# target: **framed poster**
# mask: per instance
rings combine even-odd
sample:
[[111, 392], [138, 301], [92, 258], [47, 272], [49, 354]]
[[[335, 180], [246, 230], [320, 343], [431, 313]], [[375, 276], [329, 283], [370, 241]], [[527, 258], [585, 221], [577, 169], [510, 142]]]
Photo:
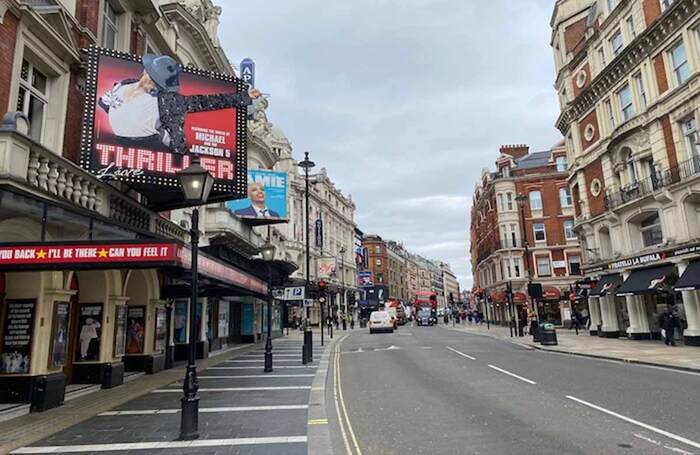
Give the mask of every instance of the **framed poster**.
[[188, 310], [188, 301], [175, 301], [174, 332], [174, 343], [187, 343], [187, 332]]
[[232, 213], [240, 218], [258, 221], [254, 224], [270, 224], [288, 220], [287, 207], [287, 173], [277, 171], [248, 169], [248, 177], [247, 198], [228, 201], [227, 206]]
[[115, 327], [114, 350], [114, 356], [119, 357], [125, 355], [126, 337], [127, 313], [127, 307], [123, 305], [118, 305], [115, 310]]
[[219, 303], [218, 314], [218, 337], [225, 338], [229, 336], [229, 324], [230, 306], [230, 302], [221, 300]]
[[62, 368], [66, 362], [68, 342], [68, 335], [70, 319], [70, 304], [67, 302], [55, 302], [52, 323], [51, 340], [49, 362], [49, 369], [53, 369]]
[[127, 320], [128, 318], [126, 333], [126, 354], [139, 354], [144, 352], [145, 331], [146, 315], [146, 306], [133, 306], [129, 305], [127, 312]]
[[101, 334], [103, 310], [103, 303], [96, 304], [82, 304], [79, 309], [78, 326], [79, 334], [75, 357], [76, 361], [94, 361], [99, 360], [99, 354], [101, 342]]
[[36, 305], [36, 299], [7, 299], [5, 303], [5, 309], [2, 336], [2, 347], [0, 351], [0, 373], [8, 373], [25, 374], [30, 372], [31, 348]]
[[150, 206], [161, 210], [185, 206], [176, 172], [189, 166], [195, 156], [200, 158], [202, 166], [211, 172], [215, 181], [208, 203], [245, 197], [247, 188], [246, 126], [247, 107], [251, 101], [246, 83], [232, 75], [221, 74], [181, 65], [167, 55], [133, 55], [93, 46], [88, 49], [86, 78], [85, 111], [82, 133], [80, 166], [102, 179], [121, 181], [147, 195]]
[[156, 310], [155, 326], [154, 347], [154, 351], [157, 353], [161, 353], [165, 351], [167, 335], [167, 316], [166, 309], [159, 306]]
[[253, 317], [254, 309], [253, 304], [247, 303], [242, 303], [241, 306], [241, 335], [252, 335], [253, 333], [254, 315]]

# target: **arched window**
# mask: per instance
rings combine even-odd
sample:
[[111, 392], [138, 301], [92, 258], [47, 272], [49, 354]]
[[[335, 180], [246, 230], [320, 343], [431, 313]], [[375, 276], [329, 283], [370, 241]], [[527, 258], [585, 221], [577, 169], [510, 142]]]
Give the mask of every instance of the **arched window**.
[[637, 182], [638, 178], [635, 164], [634, 160], [632, 156], [632, 151], [629, 149], [625, 149], [623, 156], [627, 177], [628, 184], [632, 184]]
[[663, 242], [663, 235], [659, 216], [656, 212], [641, 220], [639, 224], [639, 228], [642, 238], [643, 247], [646, 247], [659, 244]]

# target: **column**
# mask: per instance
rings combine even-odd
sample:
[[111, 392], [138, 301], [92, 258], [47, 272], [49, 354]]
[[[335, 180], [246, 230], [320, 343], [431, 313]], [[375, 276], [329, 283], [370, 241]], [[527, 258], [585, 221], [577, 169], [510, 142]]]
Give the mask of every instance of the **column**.
[[601, 316], [600, 306], [600, 302], [598, 297], [590, 297], [588, 300], [589, 304], [589, 308], [590, 326], [589, 333], [594, 336], [598, 334], [598, 326], [602, 325]]
[[[625, 296], [629, 316], [630, 326], [627, 330], [630, 339], [636, 340], [649, 338], [648, 327], [648, 323], [645, 315], [642, 309], [643, 305], [639, 296], [633, 296]], [[647, 330], [644, 329], [646, 325]]]
[[619, 328], [614, 299], [615, 299], [614, 295], [607, 295], [599, 299], [600, 304], [601, 322], [601, 332], [597, 335], [607, 338], [619, 338]]
[[[698, 295], [698, 291], [682, 291], [682, 298], [686, 316], [688, 327], [683, 333], [685, 344], [693, 346], [700, 346], [700, 300]], [[676, 264], [678, 268], [678, 275], [681, 276], [685, 271], [688, 265], [687, 260]]]

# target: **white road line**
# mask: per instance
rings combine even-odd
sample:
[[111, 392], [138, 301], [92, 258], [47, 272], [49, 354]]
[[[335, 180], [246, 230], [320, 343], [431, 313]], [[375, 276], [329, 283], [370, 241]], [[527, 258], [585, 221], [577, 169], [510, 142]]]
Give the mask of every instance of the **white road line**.
[[534, 385], [536, 384], [536, 382], [518, 375], [490, 364], [488, 366], [493, 369], [525, 382]]
[[[233, 363], [263, 363], [265, 359], [247, 359], [243, 360], [231, 360], [223, 362], [224, 363], [228, 364]], [[286, 360], [279, 359], [274, 362], [276, 363], [283, 362], [299, 362], [299, 360], [285, 359]]]
[[[310, 390], [312, 386], [271, 386], [269, 387], [246, 387], [214, 388], [199, 388], [198, 392], [219, 392], [252, 391], [262, 391], [285, 390]], [[182, 388], [174, 388], [172, 389], [157, 389], [152, 391], [151, 393], [182, 393]]]
[[700, 448], [700, 443], [694, 441], [658, 428], [652, 426], [617, 413], [575, 397], [568, 395], [566, 397], [571, 400], [579, 403], [627, 422], [657, 433], [685, 444], [696, 448]]
[[307, 377], [314, 377], [314, 374], [261, 374], [259, 375], [224, 375], [202, 376], [198, 376], [198, 379], [236, 379], [265, 378], [284, 378]]
[[[205, 370], [248, 370], [253, 369], [257, 370], [261, 367], [257, 366], [238, 366], [234, 367], [210, 367]], [[308, 366], [304, 365], [292, 366], [283, 366], [275, 365], [274, 368], [277, 369], [301, 369], [314, 368], [317, 366]]]
[[75, 452], [95, 452], [164, 449], [231, 446], [303, 443], [307, 442], [307, 436], [291, 436], [289, 437], [268, 437], [246, 438], [218, 439], [186, 441], [167, 441], [112, 444], [69, 445], [65, 446], [47, 446], [41, 447], [37, 446], [23, 447], [9, 453], [14, 454], [64, 453]]
[[[295, 357], [297, 358], [301, 356], [298, 354], [285, 354], [277, 353], [273, 351], [273, 358], [286, 357]], [[248, 357], [260, 357], [264, 355], [265, 354], [250, 354], [241, 356], [240, 357], [250, 358]]]
[[[258, 406], [228, 407], [200, 408], [198, 412], [203, 413], [239, 412], [264, 411], [291, 410], [303, 410], [308, 409], [308, 405], [277, 405], [273, 406]], [[127, 410], [109, 411], [98, 414], [98, 416], [140, 415], [173, 414], [180, 412], [180, 409], [151, 409], [149, 410]]]
[[673, 452], [680, 453], [684, 455], [694, 455], [694, 452], [689, 452], [662, 442], [661, 441], [657, 441], [653, 439], [637, 433], [633, 433], [633, 436], [657, 446], [665, 448]]
[[476, 360], [476, 358], [464, 353], [457, 350], [451, 347], [447, 346], [447, 349], [457, 354], [467, 358], [471, 360]]

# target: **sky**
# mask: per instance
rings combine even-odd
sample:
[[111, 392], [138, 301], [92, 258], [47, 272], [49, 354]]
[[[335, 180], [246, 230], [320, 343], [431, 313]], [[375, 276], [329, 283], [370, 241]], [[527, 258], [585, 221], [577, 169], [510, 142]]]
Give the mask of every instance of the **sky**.
[[267, 118], [283, 130], [291, 142], [297, 159], [306, 151], [346, 195], [350, 193], [357, 206], [355, 220], [361, 231], [401, 242], [412, 252], [449, 263], [464, 288], [472, 288], [472, 276], [469, 261], [469, 211], [474, 187], [484, 167], [494, 168], [500, 145], [526, 143], [535, 151], [547, 150], [562, 137], [554, 126], [559, 110], [553, 84], [555, 79], [549, 26], [554, 0], [309, 0], [217, 1], [223, 8], [219, 33], [222, 44], [234, 67], [247, 56], [256, 63], [256, 88], [271, 95]]

